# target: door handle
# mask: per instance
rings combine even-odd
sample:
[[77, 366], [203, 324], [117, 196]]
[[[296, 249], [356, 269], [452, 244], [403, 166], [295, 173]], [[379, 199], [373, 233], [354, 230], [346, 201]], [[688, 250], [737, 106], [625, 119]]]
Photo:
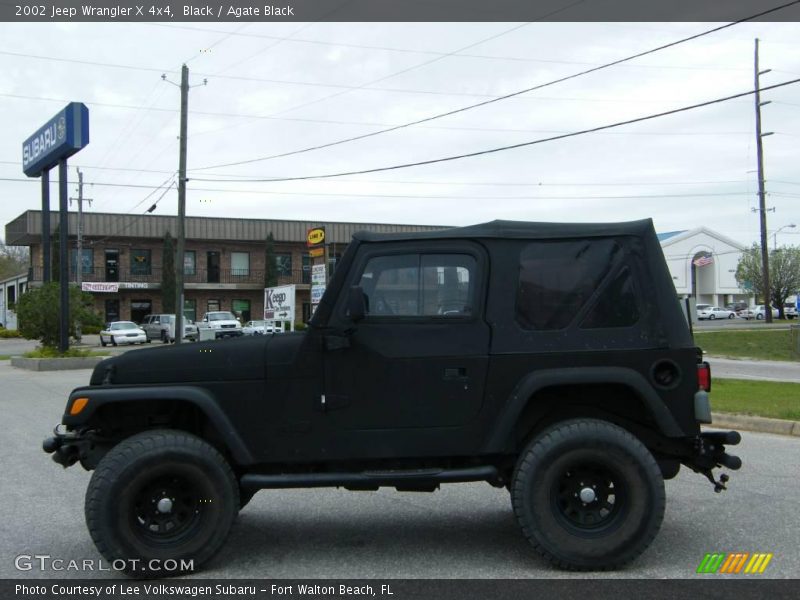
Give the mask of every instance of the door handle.
[[446, 367], [444, 370], [444, 379], [459, 379], [466, 378], [467, 374], [467, 369], [463, 367]]

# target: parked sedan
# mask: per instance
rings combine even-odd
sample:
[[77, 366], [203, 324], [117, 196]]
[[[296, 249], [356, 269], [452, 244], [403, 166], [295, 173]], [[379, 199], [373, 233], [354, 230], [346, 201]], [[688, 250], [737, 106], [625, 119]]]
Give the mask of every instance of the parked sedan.
[[109, 343], [115, 346], [119, 344], [126, 344], [145, 343], [150, 341], [147, 336], [144, 330], [139, 327], [136, 323], [129, 321], [116, 321], [108, 324], [100, 333], [100, 341], [102, 346], [106, 346]]
[[[765, 305], [759, 305], [754, 307], [750, 307], [747, 311], [744, 312], [743, 317], [748, 320], [754, 318], [757, 320], [763, 320], [766, 314], [766, 310]], [[778, 318], [779, 312], [777, 308], [772, 308], [772, 312], [773, 318]]]
[[242, 329], [242, 334], [246, 336], [257, 335], [263, 335], [283, 332], [283, 324], [277, 324], [270, 321], [260, 320], [250, 320], [246, 324]]
[[732, 319], [736, 317], [736, 313], [733, 311], [728, 309], [717, 307], [707, 307], [709, 308], [704, 308], [697, 311], [698, 320], [702, 320], [706, 319], [710, 320], [723, 319]]

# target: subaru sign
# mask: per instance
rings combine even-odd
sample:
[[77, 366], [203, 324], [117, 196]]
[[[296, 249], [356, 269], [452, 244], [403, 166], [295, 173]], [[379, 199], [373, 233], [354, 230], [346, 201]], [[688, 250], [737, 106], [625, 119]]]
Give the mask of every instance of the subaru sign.
[[57, 164], [59, 160], [66, 158], [76, 153], [89, 143], [89, 121], [88, 108], [82, 103], [72, 102], [53, 117], [48, 122], [25, 141], [22, 146], [23, 170], [28, 177], [36, 177], [41, 175], [43, 171], [51, 168]]

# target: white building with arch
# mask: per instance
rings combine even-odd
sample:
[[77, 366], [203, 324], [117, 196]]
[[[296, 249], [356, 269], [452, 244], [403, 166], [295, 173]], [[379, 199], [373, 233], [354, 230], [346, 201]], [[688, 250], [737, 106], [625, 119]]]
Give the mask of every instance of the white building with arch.
[[737, 265], [745, 246], [721, 234], [704, 227], [700, 227], [695, 229], [662, 233], [658, 236], [679, 298], [694, 298], [695, 302], [720, 306], [735, 302], [745, 302], [752, 305], [753, 295], [742, 292], [735, 278]]

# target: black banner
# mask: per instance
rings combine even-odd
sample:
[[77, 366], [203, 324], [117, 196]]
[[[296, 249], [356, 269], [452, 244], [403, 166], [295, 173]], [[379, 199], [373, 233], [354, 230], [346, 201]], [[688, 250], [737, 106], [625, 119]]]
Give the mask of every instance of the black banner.
[[355, 600], [363, 598], [378, 598], [382, 600], [410, 600], [425, 599], [448, 600], [518, 600], [525, 599], [594, 600], [628, 598], [672, 600], [686, 598], [734, 598], [741, 600], [796, 598], [797, 582], [789, 580], [738, 579], [699, 576], [688, 580], [604, 580], [584, 579], [513, 580], [395, 580], [391, 579], [367, 580], [177, 580], [149, 581], [113, 579], [105, 580], [1, 580], [0, 596], [5, 600], [26, 598], [32, 600], [82, 600], [94, 598], [105, 600], [167, 600], [190, 599], [285, 600], [302, 598], [308, 600]]
[[235, 0], [202, 2], [151, 0], [0, 0], [0, 21], [17, 22], [220, 22], [224, 21], [259, 22], [486, 22], [498, 21], [519, 22], [541, 21], [582, 22], [641, 22], [648, 21], [731, 22], [782, 6], [788, 6], [759, 18], [768, 21], [800, 21], [800, 4], [787, 0]]

